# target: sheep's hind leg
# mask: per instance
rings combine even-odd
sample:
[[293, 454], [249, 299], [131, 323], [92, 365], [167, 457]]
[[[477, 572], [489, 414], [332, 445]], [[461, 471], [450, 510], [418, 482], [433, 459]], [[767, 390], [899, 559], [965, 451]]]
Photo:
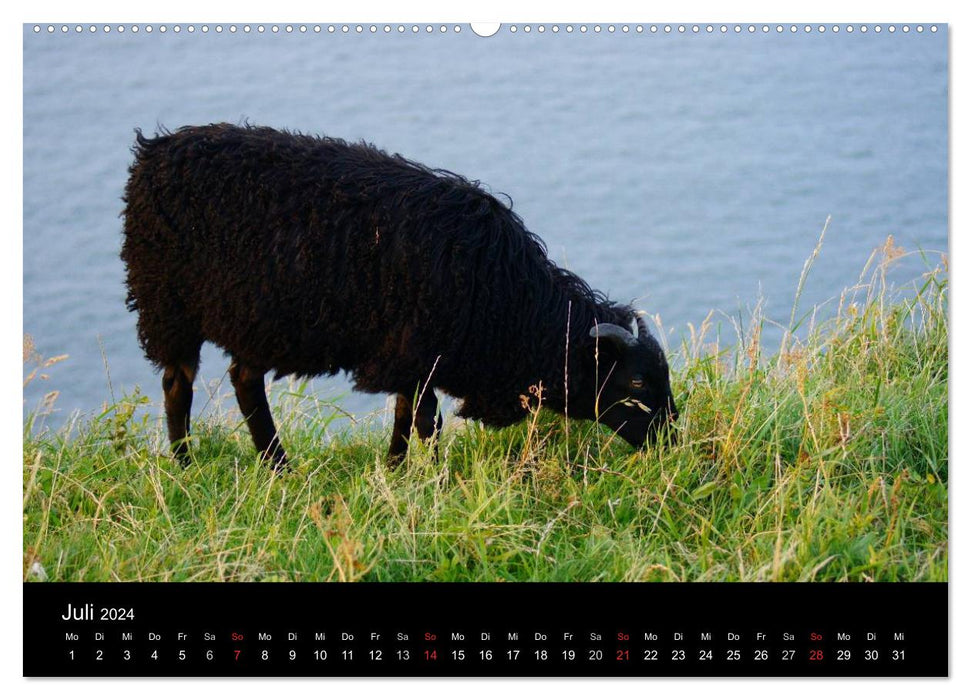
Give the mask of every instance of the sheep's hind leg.
[[189, 442], [190, 416], [193, 392], [192, 386], [197, 368], [197, 362], [190, 365], [168, 365], [164, 367], [162, 384], [169, 439], [175, 456], [184, 467], [189, 465]]
[[264, 387], [264, 372], [234, 360], [230, 367], [229, 372], [240, 409], [246, 420], [255, 446], [262, 458], [270, 462], [275, 470], [286, 466], [287, 459], [272, 418]]

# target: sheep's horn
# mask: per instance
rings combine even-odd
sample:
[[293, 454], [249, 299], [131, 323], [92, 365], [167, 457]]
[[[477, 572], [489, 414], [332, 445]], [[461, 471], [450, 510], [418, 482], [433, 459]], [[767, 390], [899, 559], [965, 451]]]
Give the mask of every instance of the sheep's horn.
[[652, 335], [643, 318], [648, 315], [646, 311], [637, 311], [635, 313], [634, 324], [637, 329], [634, 333], [636, 337], [645, 336], [652, 336]]
[[637, 345], [637, 341], [631, 332], [617, 325], [609, 323], [602, 323], [591, 328], [589, 333], [591, 337], [602, 339], [608, 339], [624, 347], [632, 347]]

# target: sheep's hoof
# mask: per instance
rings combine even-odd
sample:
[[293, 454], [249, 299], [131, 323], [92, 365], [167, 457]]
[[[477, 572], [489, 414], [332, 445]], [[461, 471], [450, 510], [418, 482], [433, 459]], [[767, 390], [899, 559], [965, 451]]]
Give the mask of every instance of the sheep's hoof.
[[183, 469], [187, 469], [191, 464], [191, 458], [188, 449], [181, 445], [180, 448], [175, 449], [173, 456], [176, 461]]
[[263, 452], [261, 455], [261, 461], [268, 465], [272, 470], [278, 474], [283, 474], [291, 472], [292, 468], [286, 455], [282, 450], [278, 449], [268, 454]]

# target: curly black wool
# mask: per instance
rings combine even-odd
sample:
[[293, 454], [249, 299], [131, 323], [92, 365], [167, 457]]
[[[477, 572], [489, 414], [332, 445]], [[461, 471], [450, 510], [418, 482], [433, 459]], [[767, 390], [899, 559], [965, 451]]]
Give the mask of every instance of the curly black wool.
[[[545, 404], [563, 411], [565, 366], [570, 377], [570, 415], [593, 418], [593, 396], [573, 395], [591, 384], [581, 376], [592, 372], [590, 327], [604, 322], [629, 327], [635, 315], [629, 306], [613, 303], [549, 259], [544, 245], [509, 207], [474, 182], [451, 172], [433, 169], [368, 145], [259, 127], [217, 124], [187, 127], [148, 138], [138, 131], [125, 197], [123, 259], [127, 269], [128, 308], [138, 313], [138, 336], [148, 359], [161, 369], [184, 367], [190, 388], [202, 343], [207, 340], [226, 350], [240, 366], [254, 371], [311, 376], [348, 371], [361, 391], [412, 395], [425, 383], [462, 400], [460, 415], [500, 427], [522, 420], [528, 387], [543, 382]], [[565, 357], [568, 318], [571, 351]]]

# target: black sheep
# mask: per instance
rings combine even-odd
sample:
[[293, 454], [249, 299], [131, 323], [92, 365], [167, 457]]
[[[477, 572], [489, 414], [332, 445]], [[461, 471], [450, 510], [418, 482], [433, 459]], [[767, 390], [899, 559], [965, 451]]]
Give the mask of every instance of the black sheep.
[[616, 304], [549, 260], [544, 245], [509, 207], [463, 177], [388, 154], [372, 146], [257, 127], [214, 124], [146, 138], [138, 131], [125, 195], [123, 259], [127, 267], [128, 307], [138, 313], [138, 335], [147, 357], [162, 371], [168, 430], [175, 454], [185, 462], [193, 382], [203, 341], [213, 342], [231, 355], [230, 378], [258, 451], [276, 466], [286, 461], [265, 397], [264, 374], [312, 376], [348, 371], [361, 391], [397, 394], [389, 463], [403, 457], [413, 425], [424, 440], [442, 428], [435, 388], [462, 400], [459, 414], [500, 428], [523, 419], [529, 387], [542, 384], [544, 405], [574, 417], [599, 420], [637, 447], [677, 416], [663, 350], [629, 306]]

